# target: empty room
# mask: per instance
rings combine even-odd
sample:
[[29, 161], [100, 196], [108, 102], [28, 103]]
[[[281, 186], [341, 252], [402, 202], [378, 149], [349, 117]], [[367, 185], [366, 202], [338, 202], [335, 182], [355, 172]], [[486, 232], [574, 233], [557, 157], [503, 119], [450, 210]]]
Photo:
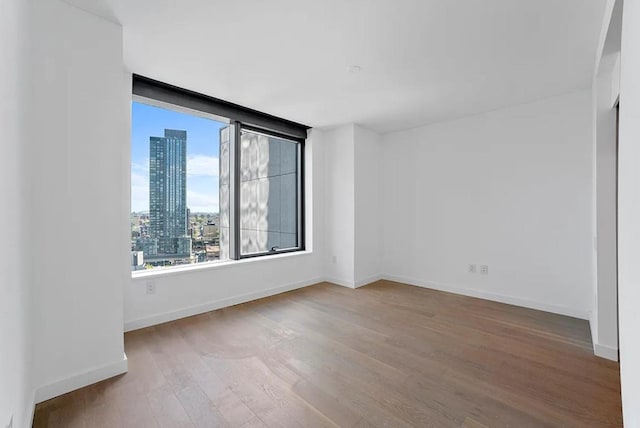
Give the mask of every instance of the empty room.
[[0, 119], [3, 133], [0, 163], [0, 428], [55, 427], [640, 427], [640, 25], [640, 3], [630, 0], [239, 0], [0, 0]]

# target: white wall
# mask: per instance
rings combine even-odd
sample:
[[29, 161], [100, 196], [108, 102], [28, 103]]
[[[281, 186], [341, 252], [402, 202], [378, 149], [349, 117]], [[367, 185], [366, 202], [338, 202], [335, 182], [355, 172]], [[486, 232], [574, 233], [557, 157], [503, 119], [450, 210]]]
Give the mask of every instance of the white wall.
[[595, 196], [597, 251], [596, 257], [597, 279], [595, 290], [595, 298], [591, 326], [595, 354], [614, 360], [618, 360], [617, 301], [617, 225], [616, 221], [617, 189], [617, 119], [614, 103], [618, 93], [616, 83], [619, 71], [617, 67], [619, 54], [613, 53], [602, 57], [598, 73], [594, 81], [595, 141]]
[[59, 1], [36, 2], [32, 34], [33, 108], [29, 113], [29, 125], [34, 133], [34, 143], [27, 154], [28, 168], [24, 173], [32, 179], [28, 191], [30, 240], [28, 260], [34, 286], [34, 380], [37, 402], [127, 369], [123, 357], [123, 283], [128, 280], [126, 234], [129, 224], [124, 215], [124, 183], [129, 172], [126, 154], [128, 150], [127, 116], [130, 91], [124, 78], [122, 52], [122, 28]]
[[[382, 168], [385, 172], [383, 214], [386, 224], [382, 245], [385, 277], [409, 283], [457, 292], [579, 317], [586, 319], [591, 308], [593, 276], [592, 209], [592, 154], [591, 95], [589, 90], [449, 122], [388, 134], [383, 137]], [[468, 264], [489, 265], [489, 275], [468, 273]]]
[[0, 427], [7, 426], [12, 416], [16, 427], [27, 426], [31, 413], [33, 396], [31, 386], [31, 334], [29, 317], [30, 311], [30, 287], [25, 269], [24, 244], [27, 240], [25, 216], [26, 212], [22, 197], [28, 177], [20, 176], [24, 165], [23, 148], [29, 143], [27, 127], [26, 107], [29, 95], [28, 66], [28, 2], [23, 0], [7, 0], [0, 3], [0, 121], [2, 131], [0, 165], [0, 194], [2, 198], [2, 208], [0, 212], [0, 235], [2, 239], [0, 252]]
[[349, 124], [325, 132], [324, 145], [325, 154], [324, 163], [326, 196], [323, 213], [324, 221], [324, 235], [326, 240], [324, 274], [328, 281], [351, 287], [355, 286], [355, 184], [355, 125]]
[[617, 189], [617, 122], [615, 106], [619, 92], [620, 39], [622, 18], [622, 1], [606, 0], [604, 13], [592, 85], [593, 103], [593, 120], [594, 156], [593, 160], [594, 176], [594, 196], [593, 207], [595, 215], [593, 227], [596, 238], [594, 273], [595, 282], [594, 286], [593, 305], [590, 321], [594, 353], [599, 356], [618, 361], [617, 302], [617, 225], [616, 221]]
[[326, 242], [324, 276], [331, 282], [353, 288], [361, 286], [380, 279], [382, 273], [380, 244], [383, 225], [381, 221], [380, 208], [381, 195], [380, 180], [380, 136], [374, 132], [355, 124], [348, 124], [326, 131], [324, 140], [326, 197], [323, 211]]
[[[322, 242], [324, 237], [322, 232], [323, 186], [323, 135], [321, 131], [313, 130], [305, 146], [306, 244], [307, 252], [295, 253], [220, 263], [214, 265], [171, 269], [163, 272], [153, 271], [140, 273], [124, 287], [124, 313], [126, 330], [139, 328], [255, 299], [319, 282], [324, 279]], [[147, 281], [153, 281], [156, 286], [156, 294], [146, 294]]]
[[619, 152], [618, 238], [619, 272], [618, 270], [620, 363], [624, 424], [628, 427], [640, 427], [640, 272], [638, 268], [640, 257], [640, 96], [640, 28], [640, 2], [626, 1], [624, 5], [622, 33], [622, 50], [620, 96]]
[[355, 285], [361, 286], [379, 279], [382, 272], [381, 267], [381, 250], [383, 227], [381, 212], [381, 184], [382, 174], [380, 154], [381, 140], [378, 134], [360, 126], [354, 126], [354, 135], [354, 238], [355, 248], [354, 265]]

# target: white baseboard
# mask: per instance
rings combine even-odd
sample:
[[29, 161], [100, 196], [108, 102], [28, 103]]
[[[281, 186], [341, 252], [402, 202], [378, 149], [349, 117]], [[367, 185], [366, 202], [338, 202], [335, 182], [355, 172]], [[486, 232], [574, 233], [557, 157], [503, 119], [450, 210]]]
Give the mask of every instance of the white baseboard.
[[614, 361], [619, 361], [618, 348], [605, 345], [599, 343], [599, 339], [597, 325], [597, 316], [596, 312], [591, 312], [589, 319], [593, 349], [594, 354], [597, 356]]
[[382, 279], [383, 279], [383, 275], [381, 274], [377, 274], [375, 275], [374, 275], [358, 281], [355, 281], [354, 288], [358, 288], [373, 283]]
[[381, 274], [377, 274], [358, 281], [346, 280], [339, 279], [331, 277], [324, 278], [324, 281], [349, 288], [356, 289], [354, 288], [359, 288], [377, 281], [383, 279], [383, 277]]
[[617, 347], [612, 347], [605, 345], [594, 343], [593, 347], [595, 355], [609, 360], [615, 361], [619, 361], [618, 355], [618, 351]]
[[130, 321], [124, 322], [124, 331], [127, 332], [159, 324], [191, 316], [259, 299], [279, 294], [312, 285], [323, 281], [324, 279], [319, 277], [304, 281], [245, 294], [228, 298], [217, 300], [172, 311]]
[[344, 280], [331, 277], [328, 277], [324, 278], [324, 281], [327, 282], [345, 287], [354, 289], [355, 288], [356, 288], [355, 282], [350, 280]]
[[128, 366], [126, 354], [123, 354], [123, 359], [118, 361], [64, 378], [47, 385], [37, 388], [35, 392], [34, 402], [39, 403], [72, 391], [127, 372]]
[[392, 275], [382, 275], [383, 279], [412, 285], [420, 287], [442, 291], [504, 303], [548, 312], [569, 316], [585, 320], [589, 320], [589, 311], [565, 306], [552, 304], [489, 292], [461, 286], [430, 281], [425, 281], [404, 277]]
[[329, 278], [319, 277], [304, 281], [232, 297], [213, 301], [176, 310], [130, 321], [124, 322], [124, 331], [128, 332], [191, 316], [247, 302], [301, 288], [325, 281], [349, 288], [353, 289], [367, 285], [378, 280], [382, 279], [382, 275], [375, 275], [356, 282], [334, 278]]

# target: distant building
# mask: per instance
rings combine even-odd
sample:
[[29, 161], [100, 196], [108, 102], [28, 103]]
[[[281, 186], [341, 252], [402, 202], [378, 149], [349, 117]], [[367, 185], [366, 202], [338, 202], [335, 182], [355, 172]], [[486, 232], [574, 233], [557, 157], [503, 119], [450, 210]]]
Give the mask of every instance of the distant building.
[[[188, 213], [186, 197], [187, 147], [187, 131], [166, 129], [163, 137], [150, 137], [149, 184], [150, 191], [149, 224], [149, 237], [157, 240], [157, 255], [185, 256], [189, 257], [191, 253], [191, 239], [188, 233]], [[150, 256], [145, 251], [145, 256]]]
[[152, 257], [158, 255], [158, 240], [155, 238], [143, 237], [136, 239], [135, 245], [135, 250], [143, 252], [146, 257]]
[[207, 224], [202, 226], [202, 230], [201, 234], [205, 242], [213, 242], [217, 240], [218, 236], [218, 229], [217, 225], [213, 224]]
[[144, 258], [143, 251], [132, 251], [131, 256], [131, 260], [132, 270], [140, 270], [144, 269]]

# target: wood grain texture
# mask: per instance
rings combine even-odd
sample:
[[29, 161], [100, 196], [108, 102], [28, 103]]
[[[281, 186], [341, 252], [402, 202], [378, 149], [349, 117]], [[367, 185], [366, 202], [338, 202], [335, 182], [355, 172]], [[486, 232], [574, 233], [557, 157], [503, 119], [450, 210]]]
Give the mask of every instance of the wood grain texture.
[[382, 281], [354, 290], [324, 283], [264, 299], [175, 321], [125, 334], [125, 345], [130, 372], [37, 405], [34, 427], [373, 427], [622, 427], [618, 363], [593, 356], [588, 323], [578, 319], [386, 281]]

